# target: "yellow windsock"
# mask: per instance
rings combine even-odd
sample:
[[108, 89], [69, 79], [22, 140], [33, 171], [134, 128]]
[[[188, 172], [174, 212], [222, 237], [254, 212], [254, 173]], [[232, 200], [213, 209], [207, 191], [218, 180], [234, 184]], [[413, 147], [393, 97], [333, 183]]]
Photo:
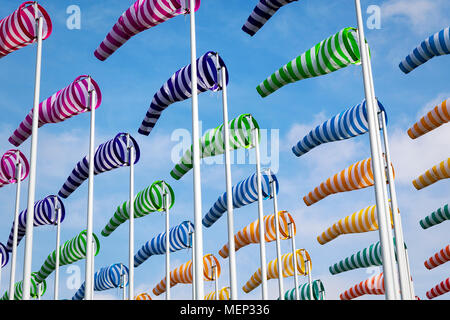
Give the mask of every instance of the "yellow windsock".
[[[192, 270], [192, 260], [189, 261], [170, 272], [170, 287], [172, 287], [179, 283], [189, 284], [192, 283]], [[219, 262], [215, 256], [211, 254], [208, 254], [203, 257], [203, 275], [205, 281], [214, 281], [214, 270], [213, 266], [217, 266], [217, 276], [219, 277], [221, 273], [221, 267]], [[161, 294], [166, 291], [166, 277], [158, 283], [152, 291], [156, 296]]]
[[[220, 290], [219, 289], [218, 295], [219, 299], [217, 300], [230, 300], [230, 289], [229, 287], [225, 287]], [[216, 300], [215, 295], [215, 291], [213, 291], [205, 296], [204, 299], [205, 300]]]
[[148, 293], [144, 293], [137, 295], [134, 300], [152, 300], [151, 297]]
[[[340, 220], [335, 223], [319, 236], [317, 238], [318, 242], [323, 245], [332, 240], [343, 234], [360, 233], [378, 230], [378, 223], [376, 205], [373, 205], [368, 207], [354, 213]], [[392, 221], [392, 212], [390, 208], [391, 214], [391, 226], [393, 226]]]
[[429, 132], [450, 121], [450, 99], [447, 99], [430, 111], [417, 122], [410, 128], [409, 128], [407, 132], [411, 139], [415, 139]]
[[439, 164], [434, 166], [416, 179], [412, 182], [416, 189], [419, 190], [424, 188], [442, 179], [450, 178], [450, 158], [446, 159]]
[[[294, 276], [294, 261], [292, 253], [288, 253], [281, 256], [282, 263], [282, 276], [285, 277]], [[254, 289], [259, 286], [262, 282], [261, 268], [259, 268], [252, 276], [243, 287], [243, 291], [247, 293], [251, 292]], [[297, 262], [296, 267], [299, 274], [304, 275], [306, 274], [306, 265], [302, 253], [303, 251], [307, 255], [307, 259], [310, 260], [309, 253], [303, 249], [299, 249], [295, 251]], [[278, 278], [279, 272], [278, 270], [277, 259], [270, 261], [267, 267], [267, 280], [274, 279]]]
[[[235, 251], [237, 251], [241, 248], [250, 244], [260, 242], [259, 223], [259, 218], [235, 234], [234, 238], [235, 242]], [[279, 221], [279, 226], [280, 238], [284, 240], [289, 238], [289, 223], [293, 223], [294, 231], [294, 236], [296, 233], [295, 221], [287, 211], [278, 211]], [[271, 242], [276, 240], [275, 214], [270, 215], [263, 216], [264, 226], [264, 237], [266, 242]], [[229, 255], [229, 245], [227, 242], [219, 252], [220, 257], [227, 258]]]

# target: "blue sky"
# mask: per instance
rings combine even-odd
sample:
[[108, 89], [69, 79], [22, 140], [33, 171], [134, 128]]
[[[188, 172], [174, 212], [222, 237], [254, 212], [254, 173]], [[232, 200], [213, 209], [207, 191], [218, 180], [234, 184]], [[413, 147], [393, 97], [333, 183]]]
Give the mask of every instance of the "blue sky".
[[[295, 218], [298, 232], [296, 239], [297, 248], [305, 248], [312, 254], [313, 278], [323, 280], [329, 299], [338, 299], [340, 293], [380, 270], [356, 270], [333, 276], [327, 271], [330, 265], [378, 241], [378, 232], [342, 236], [321, 247], [315, 238], [336, 221], [374, 203], [374, 188], [333, 195], [310, 207], [303, 203], [302, 197], [325, 179], [355, 162], [370, 157], [368, 135], [319, 147], [298, 159], [290, 149], [313, 126], [364, 100], [361, 67], [352, 66], [329, 75], [292, 84], [263, 99], [254, 88], [274, 71], [327, 37], [346, 27], [356, 27], [353, 0], [302, 0], [284, 7], [252, 38], [240, 30], [257, 1], [219, 1], [203, 0], [197, 15], [197, 56], [210, 50], [220, 52], [230, 73], [229, 94], [229, 119], [250, 112], [268, 133], [269, 141], [263, 141], [262, 150], [268, 150], [263, 167], [272, 166], [280, 182], [279, 209], [289, 211]], [[97, 112], [96, 145], [112, 138], [119, 132], [131, 132], [141, 147], [141, 159], [136, 168], [135, 190], [140, 191], [156, 180], [166, 179], [175, 190], [176, 198], [171, 217], [173, 225], [193, 218], [192, 173], [175, 182], [169, 175], [180, 147], [175, 133], [191, 129], [190, 100], [173, 104], [166, 110], [150, 136], [138, 135], [137, 130], [157, 89], [178, 69], [190, 63], [189, 36], [189, 17], [180, 16], [135, 36], [103, 63], [92, 54], [119, 16], [135, 1], [112, 0], [106, 1], [42, 0], [53, 21], [53, 33], [43, 44], [41, 100], [67, 85], [80, 74], [90, 74], [99, 84], [104, 99]], [[448, 266], [444, 265], [430, 271], [423, 266], [423, 261], [448, 244], [448, 225], [444, 223], [426, 230], [420, 229], [419, 220], [448, 202], [449, 182], [443, 181], [417, 192], [410, 182], [430, 167], [447, 158], [450, 126], [444, 126], [415, 141], [407, 137], [406, 130], [428, 110], [449, 97], [450, 90], [446, 84], [450, 62], [449, 57], [438, 57], [405, 76], [397, 64], [423, 39], [449, 25], [450, 19], [444, 13], [450, 9], [448, 1], [405, 0], [362, 1], [363, 10], [374, 4], [381, 7], [381, 29], [365, 30], [372, 53], [375, 93], [387, 109], [392, 157], [397, 176], [397, 190], [416, 293], [422, 299], [426, 299], [425, 292], [448, 277]], [[56, 125], [46, 125], [39, 130], [39, 145], [36, 200], [57, 193], [74, 166], [88, 152], [89, 114], [83, 114]], [[13, 148], [6, 140], [32, 107], [34, 82], [35, 44], [11, 54], [0, 60], [0, 106], [3, 111], [0, 121], [0, 151]], [[128, 262], [128, 224], [122, 225], [107, 239], [99, 233], [119, 204], [128, 199], [128, 168], [121, 168], [95, 177], [94, 231], [101, 239], [101, 250], [95, 261], [95, 269], [117, 262]], [[87, 187], [86, 182], [65, 202], [66, 218], [62, 225], [61, 242], [70, 239], [86, 227]], [[202, 205], [204, 214], [225, 190], [224, 165], [203, 162], [202, 169]], [[135, 270], [136, 293], [147, 292], [156, 300], [151, 290], [164, 276], [164, 256], [154, 256]], [[219, 257], [217, 252], [227, 241], [225, 216], [209, 229], [204, 229], [204, 253], [215, 253], [224, 269], [219, 281], [221, 287], [228, 285], [228, 261]], [[56, 230], [53, 226], [35, 227], [32, 270], [37, 271], [55, 246]], [[207, 92], [199, 95], [199, 113], [203, 131], [221, 124], [221, 95]], [[259, 246], [251, 245], [237, 251], [238, 287], [242, 287], [259, 266]], [[135, 221], [135, 250], [164, 229], [164, 214], [156, 213]], [[15, 186], [6, 186], [0, 191], [1, 241], [6, 241], [13, 222]], [[235, 210], [235, 231], [257, 219], [257, 204]], [[232, 165], [233, 184], [255, 172], [251, 151], [246, 163]], [[73, 3], [81, 8], [81, 30], [68, 30], [66, 8]], [[67, 288], [68, 268], [62, 267], [60, 297], [70, 299], [77, 289]], [[8, 15], [21, 4], [20, 0], [0, 0], [0, 18]], [[191, 286], [180, 284], [172, 289], [173, 299], [191, 299]], [[191, 251], [182, 251], [171, 255], [172, 269], [190, 260]], [[24, 240], [19, 245], [17, 280], [22, 278]], [[122, 296], [115, 290], [95, 294], [95, 298], [118, 299]], [[258, 288], [249, 294], [239, 291], [239, 299], [259, 299], [262, 291]], [[267, 263], [276, 257], [275, 242], [267, 244]], [[277, 280], [269, 280], [269, 298], [277, 298]], [[9, 264], [3, 271], [1, 290], [2, 295], [9, 280]], [[48, 290], [43, 299], [53, 299], [53, 274], [48, 279]], [[27, 183], [23, 184], [21, 208], [26, 208]], [[265, 214], [273, 213], [272, 203], [264, 201]], [[20, 148], [29, 155], [30, 142], [29, 138]], [[282, 243], [282, 253], [290, 251], [289, 240]], [[213, 283], [205, 283], [205, 294], [214, 290]], [[285, 289], [293, 288], [293, 279], [285, 279]], [[83, 282], [85, 262], [74, 264], [80, 267]], [[361, 299], [379, 299], [384, 297], [365, 296]]]

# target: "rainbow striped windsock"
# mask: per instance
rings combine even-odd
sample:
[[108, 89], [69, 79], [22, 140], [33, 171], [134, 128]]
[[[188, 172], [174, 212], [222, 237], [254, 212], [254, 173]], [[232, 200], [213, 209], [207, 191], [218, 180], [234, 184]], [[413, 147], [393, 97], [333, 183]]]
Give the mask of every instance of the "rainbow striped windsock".
[[447, 246], [443, 248], [438, 252], [434, 254], [434, 255], [424, 262], [425, 267], [430, 270], [435, 268], [449, 261], [450, 261], [450, 245], [447, 245]]
[[[311, 298], [309, 287], [310, 289], [310, 287], [309, 283], [306, 283], [299, 286], [299, 299], [297, 300], [324, 300], [324, 296], [321, 294], [326, 292], [323, 284], [321, 280], [317, 279], [312, 282], [312, 286], [313, 298]], [[285, 292], [284, 299], [287, 300], [296, 300], [296, 292], [295, 288], [289, 290]]]
[[[101, 103], [102, 97], [100, 89], [95, 80], [91, 78], [91, 87], [87, 75], [80, 75], [71, 84], [57, 92], [40, 103], [38, 107], [38, 112], [39, 118], [38, 127], [51, 123], [59, 123], [79, 114], [89, 111], [90, 96], [89, 91], [94, 89], [95, 93], [94, 100], [95, 109], [99, 107]], [[32, 133], [33, 108], [9, 138], [8, 141], [15, 146], [21, 145]]]
[[300, 80], [325, 75], [346, 67], [360, 62], [360, 56], [357, 32], [356, 28], [345, 28], [326, 39], [282, 67], [261, 83], [256, 89], [262, 98], [266, 97], [277, 90], [286, 85]]
[[425, 63], [434, 57], [437, 56], [445, 55], [450, 53], [450, 27], [447, 27], [426, 39], [409, 54], [399, 65], [400, 69], [406, 74], [407, 74], [416, 68]]
[[[151, 213], [158, 211], [162, 211], [165, 205], [163, 196], [164, 196], [165, 189], [168, 193], [169, 201], [169, 210], [174, 205], [175, 197], [173, 190], [170, 185], [163, 181], [158, 180], [148, 187], [137, 194], [134, 201], [134, 217], [137, 218], [143, 217]], [[101, 234], [106, 237], [109, 236], [112, 232], [129, 219], [129, 200], [118, 206], [113, 216], [102, 230]]]
[[[189, 261], [173, 270], [170, 273], [170, 287], [172, 287], [179, 283], [187, 284], [192, 283], [193, 279], [192, 260]], [[213, 266], [217, 266], [217, 274], [220, 278], [221, 271], [221, 267], [219, 262], [215, 256], [211, 254], [208, 254], [203, 257], [203, 275], [205, 281], [214, 281], [214, 273]], [[154, 295], [158, 296], [166, 291], [166, 277], [158, 284], [154, 287], [152, 291]]]
[[[292, 253], [288, 253], [281, 256], [282, 264], [282, 277], [289, 277], [294, 275], [294, 261]], [[262, 282], [262, 272], [260, 267], [251, 277], [243, 287], [243, 291], [246, 293], [250, 292], [260, 285]], [[296, 267], [299, 274], [302, 275], [306, 274], [306, 266], [305, 261], [303, 257], [302, 252], [303, 250], [307, 254], [308, 260], [310, 260], [309, 255], [307, 251], [303, 249], [299, 249], [295, 251], [297, 263], [295, 267]], [[267, 280], [274, 279], [278, 278], [279, 272], [278, 271], [277, 258], [269, 262], [267, 266]]]
[[[318, 242], [323, 245], [343, 234], [361, 233], [373, 231], [378, 230], [378, 221], [377, 214], [376, 205], [373, 205], [360, 210], [359, 210], [335, 223], [319, 236], [317, 238]], [[392, 217], [392, 211], [391, 214], [391, 226], [393, 226]]]
[[30, 167], [29, 163], [25, 155], [17, 149], [11, 149], [6, 152], [0, 159], [0, 188], [7, 184], [16, 183], [16, 177], [18, 173], [17, 170], [17, 163], [21, 163], [21, 173], [20, 180], [23, 181], [27, 177], [29, 173]]
[[[241, 114], [241, 115], [229, 121], [230, 145], [230, 151], [242, 148], [253, 148], [253, 143], [254, 129], [259, 127], [259, 126], [255, 119], [249, 114]], [[200, 158], [212, 157], [218, 155], [223, 154], [225, 151], [224, 128], [222, 123], [221, 125], [213, 129], [208, 130], [199, 141], [200, 147]], [[193, 168], [192, 154], [193, 152], [193, 144], [191, 146], [171, 171], [170, 174], [174, 179], [179, 180], [188, 172]]]
[[144, 293], [140, 294], [136, 296], [135, 296], [134, 300], [152, 300], [151, 296], [147, 293]]
[[412, 182], [414, 186], [418, 191], [433, 184], [442, 179], [450, 178], [450, 158], [446, 159], [439, 164], [434, 166], [421, 175]]
[[450, 99], [447, 99], [430, 111], [411, 127], [407, 132], [410, 138], [415, 139], [437, 128], [450, 121]]
[[[230, 288], [228, 287], [224, 287], [218, 291], [218, 296], [219, 298], [217, 300], [230, 300], [231, 293], [230, 292]], [[215, 291], [214, 291], [212, 292], [211, 292], [204, 297], [204, 300], [216, 300], [216, 296]]]
[[[260, 243], [259, 223], [259, 219], [258, 219], [245, 227], [234, 235], [235, 244], [235, 251], [237, 251], [243, 247], [253, 243]], [[280, 238], [284, 240], [289, 238], [289, 223], [293, 223], [294, 231], [294, 236], [296, 233], [296, 229], [295, 222], [289, 212], [285, 211], [279, 211], [278, 213], [280, 225], [279, 226]], [[264, 237], [266, 242], [271, 242], [276, 240], [275, 214], [263, 216], [264, 226]], [[229, 254], [229, 245], [228, 243], [219, 250], [219, 255], [223, 258], [228, 258]]]
[[[156, 26], [176, 16], [189, 13], [189, 4], [188, 0], [138, 0], [123, 13], [94, 53], [98, 60], [104, 61], [133, 36], [143, 31]], [[195, 0], [195, 11], [197, 11], [200, 5], [200, 0]]]
[[247, 20], [245, 24], [243, 25], [242, 30], [251, 36], [255, 35], [274, 14], [282, 7], [287, 4], [294, 2], [299, 0], [260, 0], [259, 2], [250, 15]]
[[450, 213], [449, 204], [446, 204], [444, 207], [440, 208], [432, 213], [428, 216], [421, 220], [420, 219], [420, 224], [423, 229], [426, 229], [441, 223], [447, 220], [450, 220]]
[[428, 299], [432, 299], [442, 295], [448, 292], [450, 292], [450, 277], [445, 280], [441, 282], [433, 288], [426, 292], [426, 295]]
[[[45, 280], [39, 284], [36, 280], [36, 273], [32, 272], [34, 273], [31, 273], [30, 284], [30, 297], [33, 298], [37, 298], [39, 293], [39, 296], [43, 296], [45, 293], [47, 288], [47, 284]], [[19, 281], [14, 284], [14, 300], [22, 300], [23, 296], [23, 281]], [[0, 300], [9, 300], [9, 294], [8, 289]]]
[[366, 280], [363, 281], [347, 290], [340, 294], [340, 300], [351, 300], [367, 294], [368, 295], [381, 295], [385, 293], [384, 278], [383, 273], [372, 276]]
[[[0, 59], [13, 52], [35, 42], [37, 37], [36, 30], [35, 16], [36, 14], [34, 5], [35, 1], [25, 1], [13, 13], [0, 20]], [[52, 34], [52, 23], [50, 17], [46, 11], [41, 5], [37, 4], [37, 17], [43, 17], [42, 39], [45, 40]]]

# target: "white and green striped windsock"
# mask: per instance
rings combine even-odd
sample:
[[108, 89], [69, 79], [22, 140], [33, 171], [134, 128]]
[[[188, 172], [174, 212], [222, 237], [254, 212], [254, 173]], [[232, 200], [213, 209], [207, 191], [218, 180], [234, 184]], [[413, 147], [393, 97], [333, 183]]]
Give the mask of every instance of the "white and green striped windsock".
[[[166, 189], [169, 199], [169, 209], [172, 207], [175, 201], [175, 196], [173, 190], [170, 185], [163, 181], [159, 180], [153, 183], [152, 185], [141, 191], [136, 196], [134, 202], [134, 218], [138, 218], [143, 217], [153, 212], [159, 211], [163, 211], [165, 205], [163, 197]], [[116, 211], [106, 226], [102, 230], [101, 234], [106, 237], [110, 235], [116, 228], [129, 219], [129, 200], [123, 203], [122, 205], [118, 206]], [[167, 189], [164, 187], [167, 186]]]
[[[30, 297], [33, 298], [37, 298], [38, 296], [38, 284], [39, 284], [36, 280], [36, 274], [34, 271], [31, 275], [30, 292]], [[20, 281], [15, 283], [14, 288], [14, 300], [22, 300], [23, 296], [23, 281]], [[40, 287], [39, 296], [43, 296], [46, 291], [47, 285], [45, 279], [41, 284], [40, 282]], [[0, 300], [9, 300], [9, 293], [7, 290]]]
[[[60, 266], [68, 265], [76, 262], [86, 257], [86, 240], [87, 232], [88, 231], [84, 230], [75, 237], [70, 240], [66, 241], [63, 246], [60, 246], [60, 260], [59, 262]], [[35, 278], [38, 283], [42, 282], [55, 270], [56, 264], [56, 250], [54, 250], [47, 258], [44, 263], [36, 274]], [[97, 255], [100, 248], [100, 244], [97, 236], [93, 232], [94, 246], [94, 254]]]
[[[321, 280], [317, 279], [312, 282], [312, 286], [313, 290], [312, 289], [314, 299], [313, 300], [322, 300], [324, 299], [324, 295], [320, 293], [325, 293], [325, 289], [323, 284]], [[309, 283], [306, 283], [299, 286], [299, 299], [297, 300], [312, 300], [310, 295], [310, 292], [309, 287], [310, 287]], [[296, 300], [296, 297], [295, 288], [294, 288], [287, 291], [286, 292], [284, 298], [286, 300]]]
[[329, 37], [282, 67], [265, 80], [256, 88], [259, 94], [264, 98], [279, 89], [285, 85], [301, 80], [328, 74], [353, 64], [360, 63], [360, 54], [358, 42], [357, 29], [348, 27]]
[[428, 216], [421, 220], [420, 219], [420, 224], [423, 229], [426, 229], [441, 223], [447, 220], [450, 220], [450, 213], [449, 204], [446, 204], [444, 207], [440, 208], [432, 213]]
[[[233, 119], [229, 122], [230, 136], [230, 150], [235, 150], [241, 148], [249, 148], [253, 147], [253, 131], [255, 128], [259, 128], [257, 121], [249, 114], [241, 114], [241, 115]], [[224, 131], [223, 123], [221, 125], [213, 129], [208, 130], [200, 140], [200, 158], [210, 157], [223, 154], [225, 150]], [[193, 168], [192, 156], [193, 146], [191, 145], [190, 149], [188, 149], [178, 163], [170, 173], [170, 174], [174, 179], [179, 180], [188, 172]]]

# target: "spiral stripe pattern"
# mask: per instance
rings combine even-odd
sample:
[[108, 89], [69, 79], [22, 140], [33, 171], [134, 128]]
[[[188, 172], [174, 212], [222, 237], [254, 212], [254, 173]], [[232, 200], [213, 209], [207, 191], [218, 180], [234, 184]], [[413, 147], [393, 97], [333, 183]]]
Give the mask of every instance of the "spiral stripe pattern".
[[[312, 282], [313, 299], [311, 299], [310, 291], [310, 287], [309, 283], [306, 283], [299, 286], [299, 300], [323, 300], [323, 295], [320, 293], [324, 293], [325, 289], [323, 284], [321, 280], [317, 279]], [[294, 287], [293, 289], [289, 290], [285, 293], [284, 299], [287, 300], [296, 300], [296, 291]]]
[[424, 262], [425, 267], [430, 270], [435, 268], [449, 261], [450, 261], [450, 245], [447, 245], [447, 246], [443, 248], [438, 252], [434, 254], [434, 255]]
[[426, 292], [426, 295], [428, 299], [433, 299], [442, 295], [448, 292], [450, 292], [450, 277], [445, 280], [441, 282], [433, 288]]
[[366, 280], [361, 282], [340, 294], [340, 300], [351, 300], [367, 294], [368, 295], [381, 295], [385, 293], [384, 278], [383, 273], [372, 276]]
[[[218, 291], [218, 296], [219, 298], [217, 300], [230, 300], [231, 293], [230, 292], [230, 288], [228, 287], [224, 287]], [[211, 292], [204, 297], [204, 300], [216, 300], [216, 293], [214, 290], [213, 292]]]
[[415, 139], [437, 128], [450, 121], [450, 99], [447, 99], [430, 111], [411, 127], [407, 132], [410, 138]]
[[421, 175], [412, 182], [414, 186], [418, 191], [433, 184], [442, 179], [450, 178], [450, 158], [446, 159], [439, 164], [434, 166]]
[[144, 293], [137, 295], [134, 300], [152, 300], [151, 296], [147, 293]]
[[450, 213], [449, 204], [447, 204], [443, 207], [438, 209], [428, 216], [421, 220], [420, 219], [420, 224], [423, 229], [426, 229], [441, 223], [447, 220], [450, 220]]
[[[31, 273], [30, 282], [30, 297], [33, 298], [37, 298], [38, 296], [38, 292], [41, 297], [45, 294], [47, 287], [47, 285], [45, 281], [41, 282], [43, 283], [38, 283], [36, 280], [36, 273]], [[23, 296], [23, 281], [19, 281], [14, 284], [14, 300], [22, 300]], [[9, 293], [7, 290], [0, 300], [9, 300]], [[37, 286], [40, 284], [40, 288]]]
[[21, 173], [20, 180], [23, 181], [28, 176], [30, 168], [29, 162], [23, 153], [16, 149], [12, 149], [5, 152], [0, 161], [0, 188], [8, 184], [12, 183], [16, 183], [17, 169], [17, 163], [19, 162], [21, 165]]

